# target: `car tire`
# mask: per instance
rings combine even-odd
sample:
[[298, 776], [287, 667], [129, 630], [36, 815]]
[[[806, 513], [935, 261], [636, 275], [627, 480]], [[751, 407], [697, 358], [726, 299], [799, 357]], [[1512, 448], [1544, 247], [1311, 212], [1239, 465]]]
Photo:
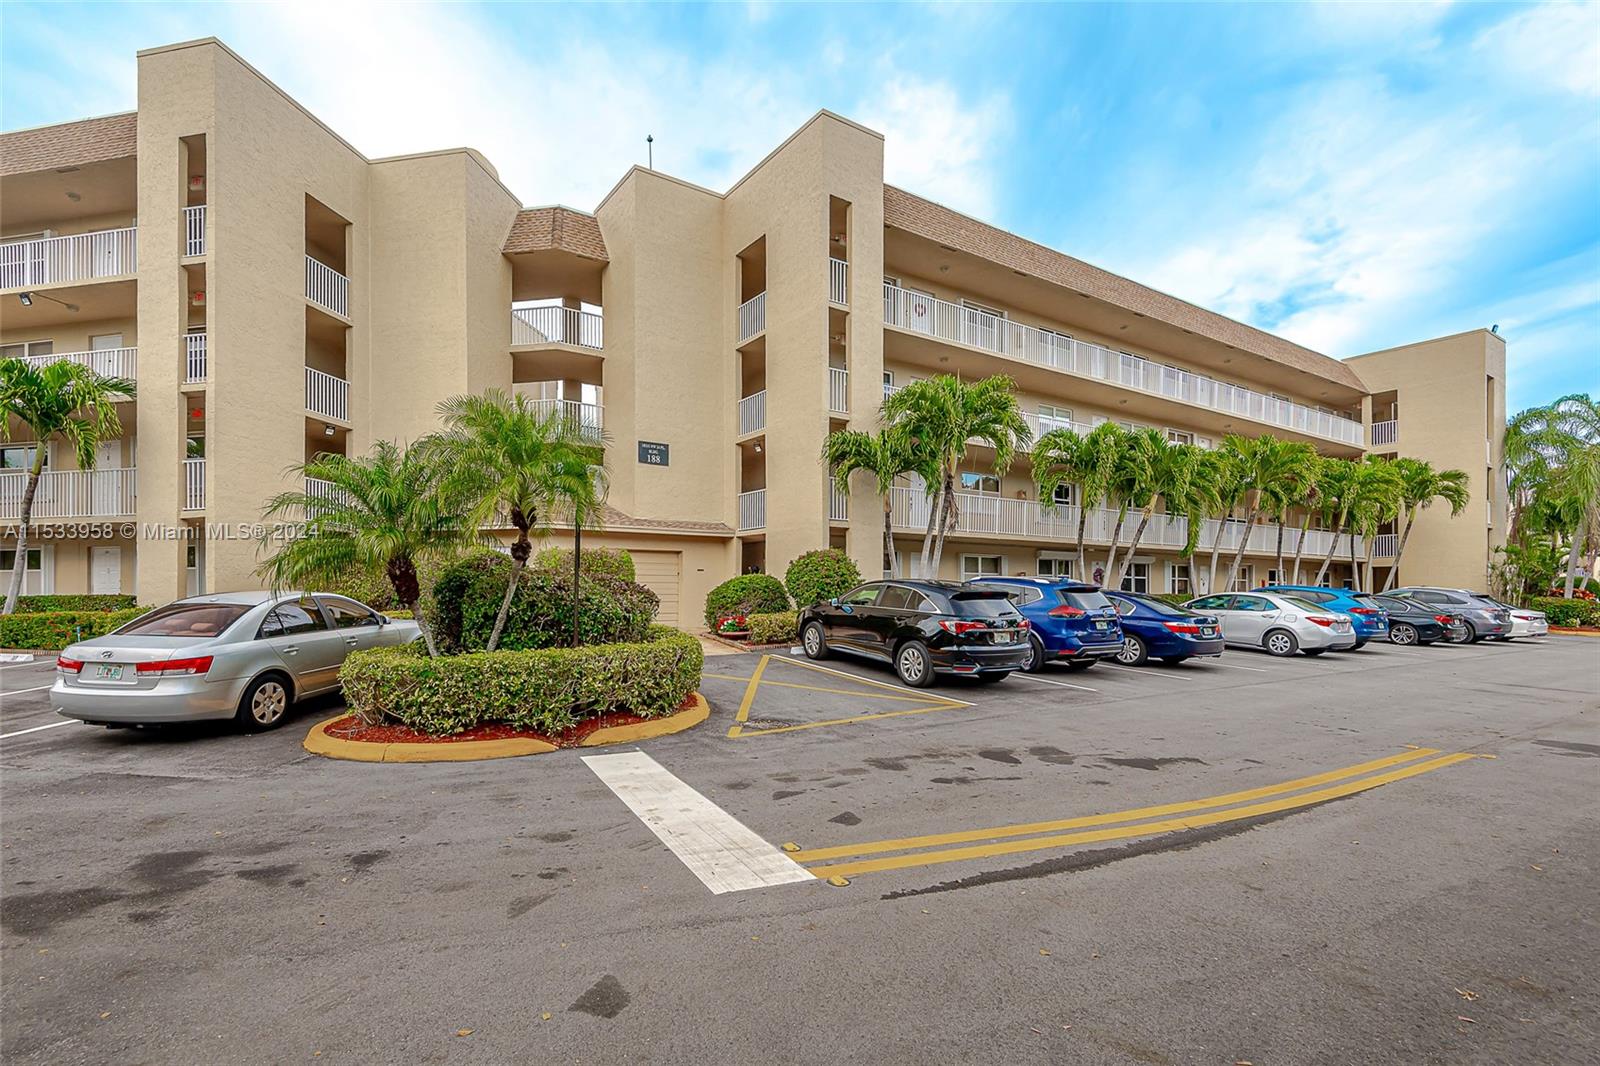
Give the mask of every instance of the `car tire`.
[[992, 684], [1002, 681], [1009, 676], [1010, 671], [1002, 671], [1000, 672], [988, 672], [979, 674], [978, 678], [979, 682]]
[[1483, 635], [1479, 634], [1474, 625], [1469, 621], [1465, 623], [1466, 634], [1460, 643], [1471, 645], [1480, 642], [1484, 639]]
[[1043, 670], [1047, 660], [1047, 656], [1041, 640], [1036, 636], [1029, 636], [1029, 642], [1030, 656], [1019, 668], [1026, 673], [1037, 673]]
[[1358, 651], [1365, 647], [1369, 640], [1367, 637], [1362, 639], [1358, 639], [1354, 645], [1348, 650], [1353, 651]]
[[814, 660], [826, 659], [830, 656], [824, 630], [820, 622], [812, 621], [807, 623], [801, 634], [801, 642], [803, 651], [808, 658]]
[[1148, 649], [1145, 643], [1136, 635], [1126, 634], [1123, 647], [1116, 656], [1117, 661], [1124, 666], [1143, 666], [1148, 661]]
[[1292, 632], [1282, 629], [1273, 629], [1266, 633], [1262, 640], [1262, 647], [1271, 655], [1278, 657], [1286, 657], [1293, 656], [1299, 649], [1299, 642]]
[[1081, 671], [1086, 670], [1094, 666], [1099, 660], [1091, 657], [1086, 659], [1074, 659], [1066, 661], [1066, 665], [1070, 668], [1076, 671]]
[[1390, 641], [1394, 644], [1404, 646], [1412, 646], [1419, 643], [1419, 636], [1415, 627], [1405, 623], [1397, 623], [1391, 626], [1390, 635]]
[[919, 640], [909, 640], [900, 645], [895, 651], [894, 666], [899, 679], [907, 686], [915, 688], [929, 688], [934, 682], [934, 671], [930, 653], [926, 645]]
[[289, 709], [293, 703], [292, 687], [287, 677], [277, 673], [267, 673], [252, 681], [245, 689], [236, 712], [235, 721], [239, 728], [246, 732], [263, 732], [280, 726], [287, 719]]

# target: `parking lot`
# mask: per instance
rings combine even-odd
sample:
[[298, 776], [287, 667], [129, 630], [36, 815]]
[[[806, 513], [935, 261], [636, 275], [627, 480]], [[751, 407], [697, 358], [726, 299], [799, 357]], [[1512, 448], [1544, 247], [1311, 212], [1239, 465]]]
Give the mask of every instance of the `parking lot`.
[[0, 752], [6, 1062], [206, 1061], [719, 1062], [773, 1061], [1215, 1063], [1594, 1061], [1600, 1054], [1600, 953], [1594, 887], [1600, 878], [1600, 641], [1552, 637], [1508, 645], [1388, 647], [1307, 660], [1230, 650], [1222, 659], [1134, 669], [1112, 665], [907, 691], [886, 669], [837, 658], [817, 665], [784, 651], [708, 657], [703, 687], [713, 717], [694, 731], [641, 744], [644, 767], [750, 838], [731, 868], [666, 845], [704, 827], [649, 826], [627, 803], [628, 779], [588, 750], [484, 763], [379, 766], [317, 759], [299, 746], [307, 727], [340, 707], [323, 699], [271, 734], [236, 736], [223, 727], [119, 732], [58, 722], [47, 709], [48, 663], [0, 668]]

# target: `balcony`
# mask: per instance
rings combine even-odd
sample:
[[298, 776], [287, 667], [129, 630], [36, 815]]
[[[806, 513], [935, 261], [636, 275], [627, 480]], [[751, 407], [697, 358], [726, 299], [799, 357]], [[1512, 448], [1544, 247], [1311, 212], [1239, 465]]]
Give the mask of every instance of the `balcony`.
[[185, 232], [185, 257], [201, 256], [206, 254], [206, 229], [207, 209], [205, 204], [183, 208]]
[[743, 344], [764, 331], [766, 327], [765, 318], [765, 290], [740, 305], [738, 311], [739, 333], [739, 343]]
[[[304, 494], [314, 500], [325, 500], [341, 503], [347, 499], [344, 490], [340, 489], [331, 482], [325, 480], [307, 477], [304, 481]], [[308, 512], [307, 517], [314, 517], [317, 508], [314, 504], [307, 508]]]
[[0, 289], [27, 288], [57, 283], [119, 277], [133, 274], [137, 271], [136, 228], [130, 227], [72, 235], [0, 243]]
[[184, 498], [182, 510], [187, 511], [204, 510], [206, 497], [206, 460], [202, 458], [190, 458], [184, 460]]
[[828, 400], [830, 413], [843, 415], [849, 413], [849, 376], [847, 370], [841, 368], [829, 367], [828, 371], [829, 385]]
[[738, 528], [741, 532], [765, 528], [765, 488], [738, 494]]
[[983, 310], [956, 304], [885, 283], [884, 290], [884, 319], [888, 327], [1028, 362], [1083, 377], [1352, 446], [1360, 446], [1365, 433], [1360, 422], [1210, 378], [1007, 319]]
[[52, 363], [65, 361], [84, 366], [103, 377], [121, 377], [131, 379], [136, 378], [137, 346], [23, 357], [23, 361], [36, 368]]
[[840, 491], [836, 483], [830, 480], [828, 485], [829, 497], [829, 522], [834, 523], [848, 523], [848, 495]]
[[349, 318], [349, 280], [345, 275], [306, 254], [305, 259], [305, 296], [312, 304], [343, 318]]
[[1370, 446], [1375, 447], [1390, 446], [1396, 443], [1398, 435], [1398, 423], [1396, 419], [1372, 423], [1370, 429]]
[[844, 261], [834, 258], [829, 259], [829, 299], [831, 303], [843, 307], [849, 306], [848, 270], [848, 264]]
[[345, 422], [349, 422], [349, 382], [343, 379], [307, 366], [305, 370], [305, 409], [314, 415]]
[[208, 381], [208, 362], [207, 333], [191, 333], [184, 336], [185, 348], [185, 384], [200, 383]]
[[602, 440], [603, 428], [603, 409], [601, 405], [561, 399], [531, 400], [530, 405], [540, 418], [547, 418], [553, 415], [558, 415], [564, 418], [582, 438], [597, 441]]
[[511, 346], [524, 346], [550, 344], [567, 344], [594, 350], [603, 350], [603, 318], [601, 313], [558, 306], [547, 306], [533, 308], [513, 309], [511, 313]]
[[762, 390], [738, 400], [738, 434], [742, 436], [764, 430], [766, 425], [766, 391]]
[[[33, 502], [31, 521], [59, 519], [106, 518], [132, 516], [136, 509], [136, 468], [104, 468], [94, 470], [46, 471], [42, 474]], [[22, 498], [26, 489], [27, 471], [0, 471], [0, 520], [20, 520]]]
[[1373, 552], [1375, 558], [1392, 558], [1397, 554], [1399, 542], [1399, 535], [1395, 533], [1381, 533], [1374, 536]]

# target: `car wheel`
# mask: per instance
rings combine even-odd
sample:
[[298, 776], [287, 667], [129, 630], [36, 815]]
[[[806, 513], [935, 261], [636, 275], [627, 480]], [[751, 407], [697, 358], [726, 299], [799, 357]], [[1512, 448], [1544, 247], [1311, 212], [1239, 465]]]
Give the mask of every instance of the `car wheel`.
[[1144, 664], [1148, 657], [1148, 650], [1144, 642], [1136, 636], [1129, 634], [1125, 636], [1122, 649], [1117, 653], [1116, 658], [1119, 663], [1128, 666], [1139, 666]]
[[1004, 671], [1000, 672], [992, 672], [982, 673], [978, 675], [979, 681], [985, 683], [996, 683], [1002, 681], [1009, 676], [1010, 671]]
[[246, 689], [241, 699], [235, 719], [240, 728], [248, 732], [257, 732], [269, 730], [281, 725], [286, 718], [292, 697], [287, 680], [280, 674], [268, 674], [254, 680]]
[[1299, 649], [1298, 639], [1287, 630], [1275, 629], [1266, 634], [1263, 640], [1263, 646], [1266, 651], [1273, 656], [1282, 657], [1293, 656]]
[[1391, 642], [1397, 645], [1416, 645], [1419, 639], [1417, 630], [1409, 624], [1400, 623], [1392, 626], [1390, 633]]
[[1362, 638], [1364, 639], [1358, 639], [1354, 645], [1348, 650], [1355, 651], [1361, 650], [1368, 643], [1368, 639]]
[[1080, 671], [1088, 669], [1094, 666], [1098, 660], [1093, 658], [1081, 659], [1067, 660], [1066, 665], [1073, 670]]
[[808, 658], [815, 660], [827, 658], [829, 653], [824, 631], [822, 626], [819, 622], [813, 621], [807, 623], [802, 634], [802, 647]]
[[1029, 636], [1029, 657], [1019, 666], [1024, 672], [1035, 673], [1042, 671], [1046, 662], [1046, 653], [1041, 641], [1035, 636]]
[[895, 657], [895, 666], [897, 674], [903, 683], [911, 687], [928, 687], [933, 684], [934, 674], [930, 654], [925, 644], [917, 640], [909, 640], [897, 650]]
[[1464, 634], [1460, 640], [1461, 644], [1472, 644], [1480, 641], [1484, 638], [1477, 631], [1475, 627], [1470, 621], [1465, 624], [1465, 630]]

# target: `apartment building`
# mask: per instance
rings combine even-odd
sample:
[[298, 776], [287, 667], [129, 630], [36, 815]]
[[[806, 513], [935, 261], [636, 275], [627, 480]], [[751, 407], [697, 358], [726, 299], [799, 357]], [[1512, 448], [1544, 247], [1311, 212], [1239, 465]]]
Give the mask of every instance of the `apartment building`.
[[[839, 494], [817, 459], [830, 430], [874, 427], [885, 393], [932, 373], [1011, 374], [1035, 430], [1119, 421], [1204, 445], [1232, 432], [1307, 440], [1329, 455], [1412, 454], [1472, 470], [1474, 506], [1456, 520], [1430, 511], [1407, 547], [1402, 579], [1481, 586], [1489, 550], [1505, 536], [1499, 445], [1504, 419], [1504, 342], [1483, 330], [1339, 361], [1150, 289], [883, 183], [884, 136], [832, 113], [820, 112], [727, 191], [716, 191], [634, 166], [593, 211], [524, 206], [483, 155], [467, 147], [369, 160], [216, 39], [138, 53], [138, 111], [0, 135], [0, 342], [6, 356], [74, 360], [137, 380], [138, 398], [122, 406], [126, 436], [104, 446], [91, 472], [54, 444], [37, 503], [27, 585], [39, 591], [136, 592], [142, 602], [259, 584], [257, 529], [265, 499], [292, 484], [292, 467], [320, 451], [360, 455], [377, 439], [413, 440], [434, 428], [439, 399], [492, 387], [521, 391], [573, 414], [609, 441], [610, 505], [593, 542], [628, 547], [670, 621], [692, 624], [710, 587], [740, 571], [781, 572], [798, 553], [829, 544], [847, 549], [867, 575], [881, 571], [883, 504], [865, 483]], [[1034, 498], [1025, 461], [1002, 473], [974, 447], [941, 574], [1070, 573], [1076, 515], [1069, 497], [1048, 508]], [[1135, 558], [1130, 583], [1151, 591], [1192, 590], [1198, 578], [1178, 556], [1182, 520], [1157, 518]], [[0, 471], [0, 526], [16, 520], [30, 444], [16, 425]], [[928, 512], [925, 494], [906, 484], [889, 501], [901, 553], [914, 557]], [[1275, 531], [1249, 532], [1246, 585], [1272, 577]], [[1095, 513], [1088, 522], [1092, 553], [1103, 563], [1114, 519]], [[1312, 530], [1304, 554], [1319, 561], [1333, 534]], [[1387, 530], [1376, 543], [1380, 577], [1397, 539]], [[1243, 530], [1228, 527], [1221, 543], [1231, 552]], [[1334, 582], [1349, 577], [1345, 542]]]

